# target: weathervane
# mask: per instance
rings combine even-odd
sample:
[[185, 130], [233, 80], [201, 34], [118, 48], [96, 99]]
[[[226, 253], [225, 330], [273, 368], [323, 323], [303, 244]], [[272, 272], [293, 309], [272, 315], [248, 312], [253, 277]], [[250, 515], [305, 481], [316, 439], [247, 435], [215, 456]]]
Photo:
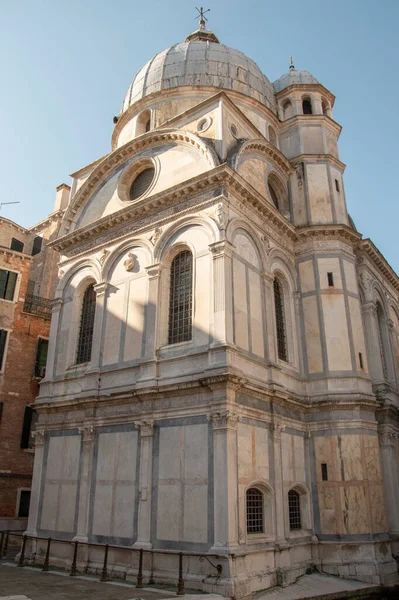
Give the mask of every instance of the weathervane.
[[205, 16], [206, 13], [211, 11], [208, 9], [204, 11], [203, 7], [199, 7], [201, 8], [199, 9], [196, 7], [195, 7], [199, 14], [194, 18], [197, 19], [199, 15], [200, 19], [199, 23], [201, 28], [203, 27], [204, 28], [205, 27], [205, 23], [207, 20], [207, 18]]

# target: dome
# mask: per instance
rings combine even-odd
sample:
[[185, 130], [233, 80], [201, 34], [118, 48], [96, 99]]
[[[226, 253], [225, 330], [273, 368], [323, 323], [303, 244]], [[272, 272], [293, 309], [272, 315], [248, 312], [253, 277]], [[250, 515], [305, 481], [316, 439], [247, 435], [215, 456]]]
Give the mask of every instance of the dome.
[[296, 84], [319, 84], [319, 82], [310, 72], [303, 70], [297, 70], [294, 68], [290, 68], [289, 72], [285, 74], [273, 83], [275, 94], [290, 86]]
[[262, 103], [270, 108], [275, 106], [274, 90], [271, 83], [254, 62], [239, 51], [218, 43], [216, 36], [206, 30], [199, 30], [188, 36], [184, 43], [177, 44], [159, 53], [145, 65], [137, 74], [128, 90], [123, 103], [122, 112], [126, 111], [130, 106], [142, 98], [159, 91], [186, 86], [209, 86], [221, 89], [239, 92]]

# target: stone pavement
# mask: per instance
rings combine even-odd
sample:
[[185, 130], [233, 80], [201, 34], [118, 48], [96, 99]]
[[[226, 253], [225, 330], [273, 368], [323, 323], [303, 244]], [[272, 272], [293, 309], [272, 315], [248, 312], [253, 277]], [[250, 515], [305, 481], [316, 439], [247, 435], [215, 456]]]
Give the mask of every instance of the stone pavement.
[[316, 574], [302, 576], [297, 582], [285, 588], [276, 587], [258, 594], [255, 596], [256, 600], [302, 600], [308, 598], [316, 598], [325, 595], [336, 594], [338, 598], [341, 593], [350, 592], [355, 592], [368, 589], [371, 590], [379, 590], [379, 586], [375, 586], [357, 581], [351, 580], [347, 580], [325, 574], [314, 573]]
[[[138, 599], [149, 600], [158, 600], [175, 597], [176, 593], [171, 591], [147, 588], [138, 590], [132, 585], [116, 582], [102, 583], [93, 578], [80, 576], [76, 577], [70, 577], [61, 571], [44, 573], [37, 569], [28, 567], [20, 568], [11, 565], [0, 564], [0, 600], [12, 598], [12, 600], [113, 600], [134, 600]], [[207, 600], [223, 599], [220, 597], [206, 595]], [[194, 600], [199, 597], [197, 593], [190, 596], [190, 600]]]

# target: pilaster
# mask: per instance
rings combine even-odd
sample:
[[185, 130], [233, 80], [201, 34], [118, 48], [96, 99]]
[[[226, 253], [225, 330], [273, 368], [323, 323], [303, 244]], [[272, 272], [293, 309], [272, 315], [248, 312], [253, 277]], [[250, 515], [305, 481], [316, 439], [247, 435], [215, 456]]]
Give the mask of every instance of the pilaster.
[[224, 344], [233, 344], [233, 317], [232, 294], [232, 246], [226, 239], [209, 245], [213, 260], [213, 320], [214, 324], [213, 331], [213, 346]]
[[45, 434], [44, 430], [38, 430], [33, 433], [35, 442], [34, 443], [35, 450], [33, 474], [31, 488], [31, 499], [29, 511], [28, 526], [25, 534], [31, 536], [37, 536], [39, 500], [42, 476], [44, 455]]
[[286, 544], [284, 510], [284, 494], [283, 481], [282, 458], [281, 435], [285, 428], [285, 426], [280, 422], [274, 422], [272, 425], [272, 431], [274, 451], [275, 479], [275, 500], [276, 504], [275, 508], [276, 522], [276, 543], [280, 545]]
[[373, 383], [380, 382], [384, 382], [385, 379], [383, 369], [380, 346], [378, 325], [376, 305], [372, 302], [368, 302], [361, 305], [365, 332], [367, 343], [369, 368]]
[[89, 498], [90, 500], [90, 486], [92, 475], [93, 444], [95, 436], [95, 428], [91, 425], [85, 425], [78, 430], [81, 435], [82, 446], [80, 486], [78, 512], [77, 529], [74, 541], [84, 542], [88, 542]]
[[109, 285], [107, 282], [102, 282], [93, 286], [96, 293], [96, 307], [94, 325], [92, 344], [92, 350], [89, 371], [100, 369], [100, 361], [102, 352], [102, 348], [101, 344], [104, 315], [105, 295]]
[[58, 336], [57, 336], [59, 324], [61, 309], [64, 303], [62, 298], [55, 298], [52, 302], [52, 313], [49, 340], [47, 360], [46, 370], [46, 374], [45, 379], [52, 379], [54, 375], [55, 365], [55, 356], [57, 340]]
[[139, 485], [138, 529], [137, 536], [137, 540], [133, 547], [137, 548], [152, 549], [151, 538], [151, 510], [152, 488], [152, 463], [153, 445], [154, 425], [152, 420], [143, 420], [136, 423], [140, 430], [140, 462]]
[[398, 500], [399, 480], [398, 467], [395, 448], [395, 441], [399, 436], [399, 432], [393, 432], [390, 427], [382, 426], [379, 429], [379, 439], [384, 485], [386, 508], [389, 531], [389, 533], [399, 537], [399, 505]]

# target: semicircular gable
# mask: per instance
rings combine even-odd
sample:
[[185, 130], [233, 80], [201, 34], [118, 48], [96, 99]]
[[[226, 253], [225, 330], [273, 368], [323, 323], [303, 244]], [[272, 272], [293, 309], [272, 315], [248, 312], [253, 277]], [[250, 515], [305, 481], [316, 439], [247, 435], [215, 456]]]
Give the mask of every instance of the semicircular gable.
[[265, 139], [256, 139], [252, 140], [248, 140], [238, 147], [236, 153], [231, 156], [231, 167], [238, 171], [240, 163], [246, 155], [251, 155], [260, 159], [262, 159], [271, 164], [286, 178], [293, 172], [293, 170], [289, 162], [285, 157], [278, 149]]
[[134, 140], [122, 147], [117, 149], [96, 167], [74, 197], [66, 212], [60, 234], [61, 236], [101, 218], [124, 208], [128, 204], [119, 199], [118, 188], [118, 183], [125, 169], [137, 159], [147, 157], [157, 162], [159, 166], [157, 180], [151, 189], [151, 195], [158, 193], [215, 167], [219, 164], [219, 160], [214, 150], [202, 139], [194, 134], [179, 130], [152, 131], [146, 135]]
[[259, 252], [251, 236], [247, 231], [240, 227], [234, 231], [232, 238], [233, 244], [235, 248], [235, 252], [238, 256], [246, 261], [259, 271], [261, 268], [261, 261], [260, 257]]

